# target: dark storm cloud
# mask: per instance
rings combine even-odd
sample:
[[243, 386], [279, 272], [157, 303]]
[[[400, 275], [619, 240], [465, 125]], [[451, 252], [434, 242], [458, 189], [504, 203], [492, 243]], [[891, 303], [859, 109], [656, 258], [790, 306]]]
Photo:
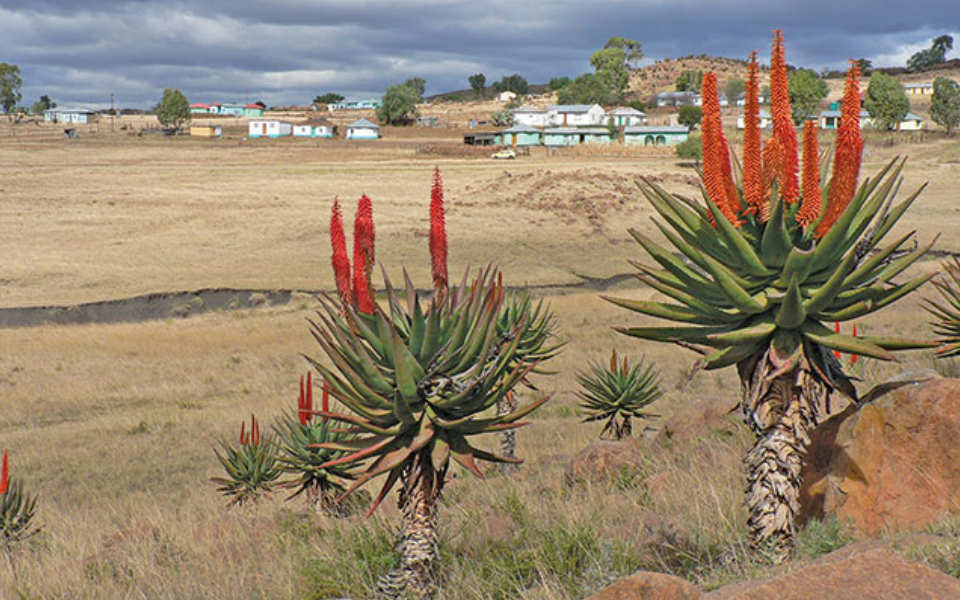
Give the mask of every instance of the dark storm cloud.
[[954, 32], [960, 20], [960, 3], [923, 0], [909, 4], [867, 1], [772, 2], [765, 5], [739, 0], [712, 5], [701, 0], [652, 1], [456, 2], [443, 0], [412, 2], [396, 1], [313, 2], [295, 1], [244, 3], [210, 0], [204, 2], [5, 0], [0, 5], [0, 60], [18, 64], [23, 71], [25, 104], [46, 93], [61, 103], [104, 104], [114, 92], [122, 105], [146, 106], [156, 102], [165, 86], [180, 87], [192, 101], [263, 99], [270, 104], [305, 103], [318, 93], [336, 91], [349, 96], [380, 95], [390, 85], [416, 75], [427, 79], [429, 93], [467, 87], [466, 76], [483, 71], [489, 83], [515, 71], [538, 83], [558, 75], [575, 76], [590, 69], [588, 56], [614, 34], [640, 40], [648, 60], [700, 54], [745, 58], [752, 49], [768, 55], [770, 29], [781, 26], [785, 31], [789, 63], [814, 68], [843, 66], [848, 58], [869, 57], [876, 64], [899, 64], [937, 35]]

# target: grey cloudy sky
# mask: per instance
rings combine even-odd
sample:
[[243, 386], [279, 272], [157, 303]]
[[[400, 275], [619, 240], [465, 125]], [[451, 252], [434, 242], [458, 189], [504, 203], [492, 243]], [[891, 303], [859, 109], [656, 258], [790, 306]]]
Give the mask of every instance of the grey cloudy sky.
[[179, 87], [192, 102], [264, 100], [268, 105], [305, 104], [318, 94], [331, 91], [353, 98], [382, 95], [387, 86], [417, 75], [427, 80], [427, 94], [468, 87], [467, 76], [481, 71], [489, 82], [517, 72], [534, 84], [559, 75], [575, 76], [590, 69], [588, 56], [614, 34], [641, 41], [647, 60], [702, 53], [743, 59], [753, 49], [768, 57], [771, 28], [784, 28], [788, 63], [814, 68], [844, 67], [848, 58], [867, 57], [877, 66], [901, 66], [913, 52], [929, 46], [931, 38], [948, 33], [958, 41], [948, 58], [960, 57], [960, 1], [920, 0], [905, 3], [884, 0], [730, 1], [719, 3], [696, 0], [493, 1], [487, 2], [380, 0], [246, 2], [242, 0], [160, 1], [0, 0], [0, 61], [17, 64], [22, 69], [24, 104], [29, 105], [45, 93], [61, 104], [108, 106], [111, 92], [120, 106], [146, 107], [158, 101], [165, 87]]

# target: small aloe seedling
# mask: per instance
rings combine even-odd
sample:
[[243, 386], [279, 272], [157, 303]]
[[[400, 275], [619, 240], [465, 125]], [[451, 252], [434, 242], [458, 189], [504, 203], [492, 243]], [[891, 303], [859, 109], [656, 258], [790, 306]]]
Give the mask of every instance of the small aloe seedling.
[[250, 500], [255, 500], [264, 494], [272, 491], [281, 472], [278, 466], [276, 443], [271, 440], [262, 440], [259, 424], [254, 415], [251, 415], [250, 430], [246, 432], [246, 422], [242, 423], [239, 440], [240, 444], [239, 448], [225, 442], [220, 442], [224, 454], [215, 450], [216, 455], [226, 472], [227, 478], [216, 477], [211, 480], [221, 486], [217, 490], [231, 499], [228, 505], [241, 505]]
[[632, 434], [631, 418], [641, 419], [660, 416], [645, 412], [645, 408], [658, 399], [662, 394], [658, 382], [658, 374], [652, 364], [645, 365], [643, 359], [631, 366], [626, 356], [619, 360], [616, 351], [612, 351], [609, 367], [599, 363], [591, 365], [589, 372], [577, 374], [577, 378], [584, 391], [577, 392], [586, 416], [582, 422], [607, 421], [600, 434], [601, 439], [608, 434], [617, 441]]
[[39, 528], [32, 525], [36, 510], [37, 496], [31, 496], [23, 491], [22, 482], [18, 479], [11, 479], [9, 471], [9, 458], [8, 453], [5, 449], [3, 456], [0, 474], [0, 543], [7, 549], [13, 544], [21, 541], [39, 532]]
[[[284, 488], [295, 489], [290, 499], [303, 493], [311, 505], [317, 509], [340, 514], [340, 505], [335, 498], [346, 490], [342, 481], [355, 479], [353, 471], [347, 466], [324, 466], [324, 464], [343, 456], [344, 452], [318, 447], [322, 444], [335, 443], [348, 443], [357, 436], [332, 428], [328, 417], [317, 417], [313, 408], [312, 377], [308, 372], [306, 379], [301, 375], [297, 416], [285, 412], [274, 427], [277, 434], [280, 454], [278, 459], [281, 471], [295, 477], [281, 484]], [[329, 413], [329, 387], [324, 381], [321, 405], [321, 413]]]
[[927, 299], [925, 308], [937, 319], [934, 326], [941, 345], [936, 352], [938, 359], [960, 355], [960, 259], [954, 256], [954, 264], [945, 263], [940, 278], [933, 281], [944, 302], [943, 304]]

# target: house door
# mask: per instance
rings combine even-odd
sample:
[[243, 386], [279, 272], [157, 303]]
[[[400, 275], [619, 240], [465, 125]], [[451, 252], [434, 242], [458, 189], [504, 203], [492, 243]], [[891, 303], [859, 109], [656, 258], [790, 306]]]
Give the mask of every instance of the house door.
[[512, 145], [515, 146], [517, 145], [517, 134], [515, 133], [513, 134], [512, 135]]
[[262, 135], [266, 136], [267, 134], [267, 125], [268, 124], [264, 123], [262, 125]]

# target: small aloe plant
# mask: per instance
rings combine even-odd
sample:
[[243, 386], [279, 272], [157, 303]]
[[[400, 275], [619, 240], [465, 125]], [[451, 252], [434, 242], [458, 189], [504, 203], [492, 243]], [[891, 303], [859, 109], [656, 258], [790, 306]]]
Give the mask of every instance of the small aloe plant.
[[32, 496], [25, 492], [21, 481], [10, 477], [8, 453], [5, 449], [3, 456], [0, 472], [0, 545], [9, 550], [12, 545], [22, 541], [38, 533], [40, 529], [32, 524], [36, 511], [37, 496]]
[[925, 309], [937, 319], [934, 323], [935, 333], [939, 336], [938, 340], [941, 344], [936, 353], [937, 358], [946, 358], [960, 355], [960, 259], [955, 256], [953, 264], [945, 263], [940, 278], [932, 281], [943, 299], [943, 304], [927, 299]]
[[626, 356], [619, 360], [615, 349], [610, 358], [609, 367], [599, 363], [591, 365], [589, 372], [577, 374], [577, 378], [584, 391], [578, 392], [585, 415], [584, 422], [607, 420], [600, 434], [601, 439], [608, 435], [613, 439], [619, 440], [632, 434], [632, 418], [642, 419], [660, 416], [643, 410], [662, 396], [662, 392], [659, 386], [659, 376], [652, 364], [645, 364], [643, 359], [631, 366]]
[[[286, 412], [280, 417], [274, 427], [280, 452], [278, 459], [281, 471], [295, 477], [281, 484], [284, 488], [296, 490], [289, 498], [303, 494], [315, 509], [338, 515], [343, 513], [341, 504], [335, 500], [345, 489], [343, 482], [356, 478], [353, 470], [346, 465], [327, 467], [323, 465], [343, 455], [343, 452], [320, 447], [327, 443], [348, 443], [357, 436], [332, 428], [328, 417], [318, 417], [313, 407], [312, 376], [309, 372], [306, 377], [301, 376], [297, 415]], [[322, 392], [321, 413], [329, 413], [329, 388], [325, 381]]]
[[251, 414], [250, 431], [246, 431], [246, 422], [242, 423], [239, 439], [240, 445], [236, 447], [224, 441], [220, 442], [223, 454], [215, 449], [216, 456], [226, 471], [227, 477], [216, 477], [211, 480], [221, 486], [217, 489], [230, 499], [228, 506], [241, 505], [249, 501], [255, 501], [265, 494], [271, 492], [276, 486], [276, 482], [281, 473], [278, 463], [277, 445], [272, 439], [261, 439], [260, 425], [255, 416]]

